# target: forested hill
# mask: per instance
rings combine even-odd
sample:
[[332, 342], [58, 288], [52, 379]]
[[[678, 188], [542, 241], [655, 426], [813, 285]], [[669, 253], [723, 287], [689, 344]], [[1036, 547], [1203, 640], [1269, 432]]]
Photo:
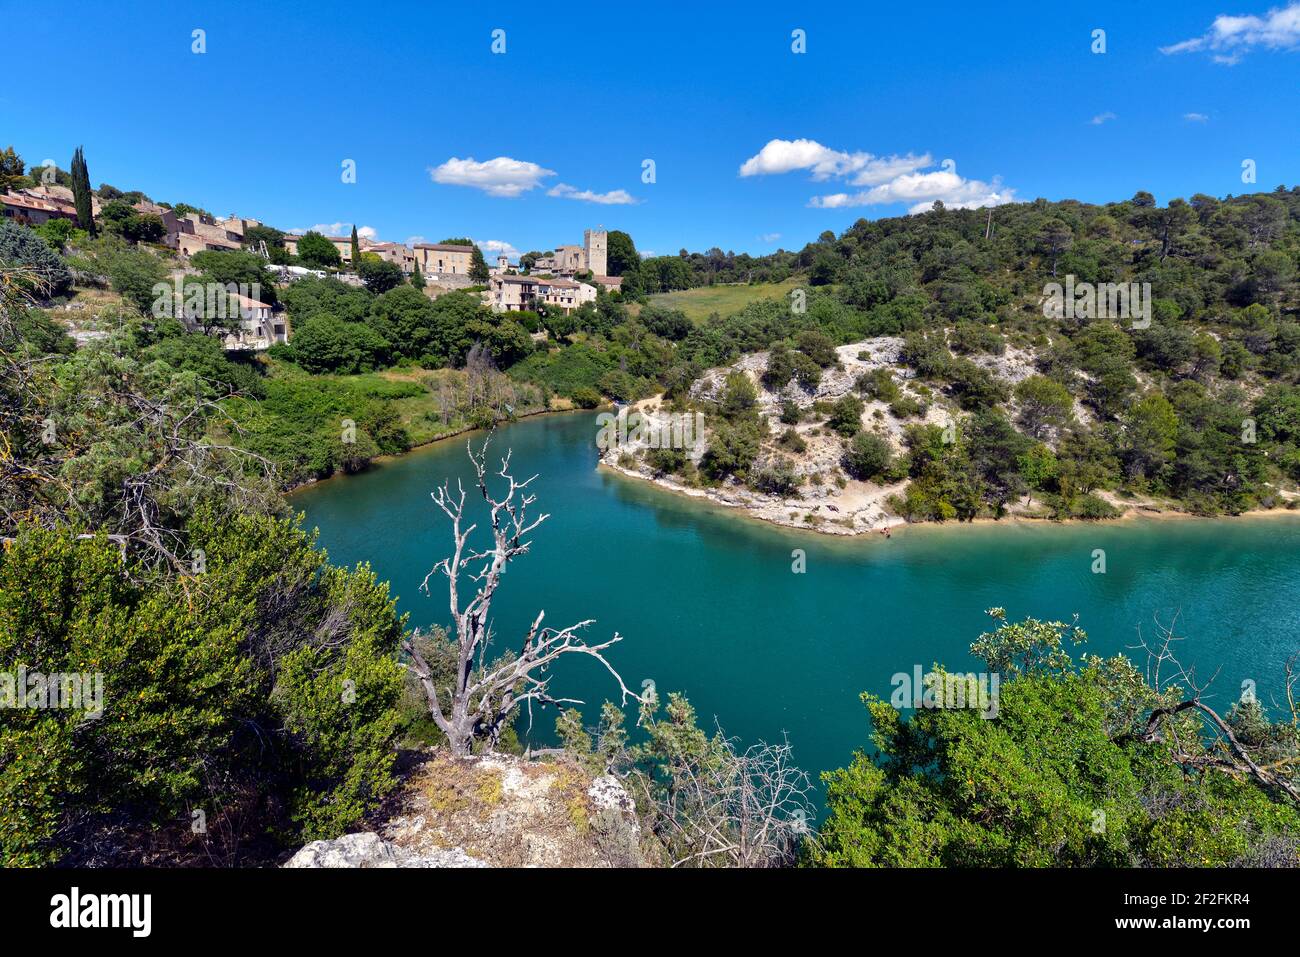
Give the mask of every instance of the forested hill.
[[1151, 283], [1153, 329], [1134, 343], [1140, 358], [1179, 374], [1195, 330], [1212, 333], [1219, 345], [1221, 370], [1229, 380], [1255, 370], [1270, 378], [1282, 377], [1297, 344], [1297, 258], [1300, 254], [1300, 186], [1220, 200], [1201, 194], [1159, 208], [1150, 194], [1141, 192], [1128, 201], [1103, 205], [1047, 200], [974, 210], [935, 209], [927, 214], [858, 222], [839, 237], [828, 231], [796, 253], [783, 251], [761, 258], [714, 251], [638, 260], [625, 271], [625, 288], [655, 293], [715, 283], [800, 281], [814, 291], [803, 318], [787, 308], [773, 313], [753, 308], [736, 319], [722, 315], [692, 331], [664, 319], [652, 307], [642, 320], [665, 338], [685, 338], [676, 358], [712, 365], [767, 346], [803, 328], [816, 328], [845, 343], [856, 337], [975, 323], [997, 325], [1000, 335], [1071, 336], [1079, 330], [1042, 316], [1043, 287], [1071, 275], [1076, 283]]
[[[1060, 273], [1072, 272], [1082, 281], [1146, 281], [1169, 284], [1156, 292], [1190, 307], [1173, 287], [1183, 284], [1202, 293], [1202, 306], [1224, 297], [1237, 306], [1253, 301], [1242, 282], [1257, 266], [1256, 255], [1271, 249], [1294, 249], [1300, 187], [1272, 191], [1219, 199], [1201, 193], [1159, 208], [1150, 193], [1140, 192], [1128, 201], [1098, 205], [1069, 200], [1005, 205], [993, 209], [953, 210], [938, 204], [931, 214], [859, 221], [838, 238], [829, 230], [797, 252], [783, 250], [760, 258], [716, 249], [645, 259], [632, 285], [650, 294], [694, 285], [741, 282], [779, 282], [797, 273], [806, 273], [814, 286], [856, 279], [863, 270], [879, 274], [901, 268], [906, 276], [893, 276], [892, 293], [912, 283], [964, 283], [1010, 269], [1028, 282], [1050, 273], [1054, 259]], [[861, 292], [846, 302], [870, 308], [879, 297]], [[942, 258], [925, 256], [936, 247], [953, 251]]]
[[[1058, 514], [1105, 514], [1089, 493], [1110, 488], [1169, 497], [1198, 512], [1230, 512], [1285, 503], [1278, 492], [1300, 477], [1300, 392], [1296, 390], [1300, 297], [1300, 189], [1276, 191], [1218, 200], [1201, 194], [1159, 208], [1148, 193], [1108, 205], [1043, 201], [976, 210], [935, 209], [925, 214], [857, 223], [837, 239], [828, 233], [798, 253], [754, 261], [754, 280], [784, 279], [787, 267], [801, 270], [787, 296], [752, 302], [734, 314], [687, 325], [651, 301], [638, 318], [650, 332], [681, 333], [668, 369], [645, 369], [672, 401], [684, 403], [705, 369], [732, 364], [743, 355], [772, 350], [760, 386], [804, 409], [783, 415], [782, 424], [844, 425], [846, 474], [853, 476], [851, 444], [859, 432], [894, 434], [893, 453], [859, 478], [912, 481], [907, 501], [896, 504], [908, 519], [997, 514], [1020, 494], [1035, 493]], [[692, 463], [661, 456], [657, 468], [694, 482], [789, 488], [789, 472], [772, 479], [797, 441], [779, 442], [767, 418], [748, 409], [754, 403], [734, 393], [712, 408], [727, 428], [714, 432], [704, 458]], [[843, 367], [833, 347], [879, 337], [902, 337], [899, 367], [863, 374], [837, 414], [817, 391], [823, 372]], [[1133, 295], [1132, 314], [1108, 314], [1106, 291], [1091, 304], [1061, 301], [1101, 282], [1120, 284]], [[937, 455], [926, 408], [938, 404], [961, 422], [961, 437]], [[1030, 375], [999, 375], [1000, 356], [1028, 362]], [[861, 416], [864, 402], [886, 417]]]

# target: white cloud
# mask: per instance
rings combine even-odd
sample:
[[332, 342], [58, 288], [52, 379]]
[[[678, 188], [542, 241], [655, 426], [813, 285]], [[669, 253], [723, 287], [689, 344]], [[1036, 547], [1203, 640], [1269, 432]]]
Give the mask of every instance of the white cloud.
[[838, 152], [809, 139], [787, 140], [773, 139], [762, 148], [759, 153], [745, 161], [739, 168], [739, 175], [745, 177], [758, 175], [781, 174], [802, 169], [812, 170], [815, 179], [825, 179], [834, 175], [841, 175], [847, 164], [851, 162], [849, 154]]
[[517, 259], [520, 254], [518, 250], [510, 243], [506, 241], [496, 240], [480, 240], [475, 242], [485, 254], [492, 254], [493, 258], [503, 254], [512, 259]]
[[611, 191], [604, 193], [596, 193], [590, 190], [579, 190], [572, 186], [564, 183], [560, 183], [546, 192], [548, 196], [575, 200], [605, 205], [636, 205], [639, 201], [626, 191], [621, 189]]
[[1208, 115], [1195, 112], [1191, 112], [1183, 114], [1183, 119], [1189, 122], [1203, 123], [1208, 122], [1209, 118]]
[[1100, 125], [1118, 118], [1113, 112], [1107, 111], [1100, 114], [1096, 115], [1089, 121], [1091, 125]]
[[930, 153], [878, 157], [870, 153], [837, 151], [807, 138], [790, 141], [773, 139], [739, 167], [741, 177], [776, 174], [809, 169], [812, 180], [844, 179], [848, 185], [870, 187], [857, 192], [842, 192], [811, 197], [809, 207], [830, 209], [894, 203], [909, 203], [909, 212], [922, 212], [929, 209], [935, 200], [942, 200], [948, 208], [974, 208], [1013, 202], [1014, 190], [1003, 186], [997, 177], [990, 183], [960, 177], [952, 160], [944, 160], [939, 170], [923, 171], [936, 164]]
[[412, 236], [408, 236], [404, 243], [409, 246], [413, 246], [419, 243], [424, 243], [428, 241], [424, 235], [416, 235]]
[[928, 211], [935, 200], [941, 200], [948, 209], [968, 209], [1006, 204], [1013, 201], [1015, 189], [1003, 187], [1000, 178], [995, 177], [991, 183], [965, 179], [951, 170], [938, 170], [934, 172], [905, 174], [891, 181], [854, 194], [842, 193], [813, 197], [809, 205], [816, 208], [842, 208], [908, 202], [910, 214]]
[[433, 181], [442, 184], [465, 186], [480, 189], [493, 196], [513, 198], [537, 187], [542, 179], [555, 175], [554, 171], [546, 169], [535, 163], [503, 157], [499, 157], [483, 162], [477, 162], [471, 157], [463, 159], [454, 157], [435, 168], [430, 168], [429, 172]]
[[760, 235], [760, 240], [765, 243], [773, 243], [777, 241], [781, 238], [781, 233], [777, 232], [773, 232]]
[[1160, 52], [1169, 55], [1194, 52], [1208, 52], [1214, 62], [1229, 65], [1236, 64], [1252, 48], [1289, 51], [1300, 49], [1300, 2], [1292, 2], [1287, 7], [1272, 8], [1263, 16], [1248, 15], [1242, 16], [1224, 14], [1217, 16], [1203, 35], [1160, 48]]
[[[353, 224], [343, 222], [328, 223], [319, 223], [310, 227], [310, 231], [314, 231], [327, 236], [349, 236]], [[359, 239], [375, 240], [378, 235], [377, 230], [370, 226], [359, 226], [357, 230]]]
[[880, 157], [864, 152], [850, 153], [831, 149], [811, 139], [784, 140], [772, 139], [758, 153], [744, 162], [739, 169], [739, 175], [745, 177], [786, 173], [797, 170], [810, 170], [814, 181], [851, 176], [851, 185], [874, 185], [933, 164], [930, 154]]

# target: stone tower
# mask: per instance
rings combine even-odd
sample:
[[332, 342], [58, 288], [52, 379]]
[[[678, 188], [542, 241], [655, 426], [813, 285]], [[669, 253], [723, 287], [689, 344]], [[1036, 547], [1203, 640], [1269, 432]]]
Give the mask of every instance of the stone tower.
[[607, 232], [601, 227], [596, 230], [584, 230], [584, 251], [587, 268], [596, 276], [605, 276], [607, 272]]

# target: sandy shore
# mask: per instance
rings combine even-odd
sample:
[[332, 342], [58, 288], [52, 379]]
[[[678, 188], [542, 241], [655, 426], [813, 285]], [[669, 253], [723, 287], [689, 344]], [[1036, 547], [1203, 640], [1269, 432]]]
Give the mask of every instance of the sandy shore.
[[[900, 395], [915, 402], [912, 418], [901, 418], [888, 403], [864, 395], [860, 426], [888, 441], [895, 455], [905, 454], [907, 425], [914, 420], [946, 428], [964, 414], [949, 400], [917, 385], [913, 372], [900, 362], [901, 338], [884, 336], [836, 347], [837, 363], [824, 371], [812, 393], [790, 382], [775, 392], [762, 381], [769, 357], [767, 352], [748, 353], [730, 365], [707, 369], [690, 388], [691, 397], [705, 406], [719, 401], [728, 375], [744, 374], [755, 387], [755, 412], [769, 427], [756, 461], [762, 467], [781, 459], [791, 468], [798, 483], [789, 497], [756, 491], [734, 481], [706, 488], [684, 484], [675, 474], [657, 474], [645, 461], [652, 446], [648, 437], [672, 436], [671, 419], [661, 394], [625, 406], [629, 424], [617, 443], [601, 445], [600, 465], [615, 473], [650, 483], [667, 491], [711, 502], [773, 525], [837, 536], [891, 535], [908, 527], [940, 527], [962, 522], [928, 522], [912, 524], [892, 511], [889, 500], [905, 494], [908, 480], [884, 485], [854, 479], [843, 467], [844, 440], [826, 426], [825, 404], [859, 392], [858, 381], [861, 376], [887, 369]], [[1003, 519], [979, 518], [966, 524], [1060, 524], [1134, 521], [1140, 519], [1188, 519], [1204, 517], [1185, 512], [1177, 502], [1098, 490], [1097, 495], [1120, 513], [1109, 519], [1052, 519], [1049, 507], [1027, 495], [1010, 504]], [[978, 358], [996, 378], [1011, 385], [1034, 373], [1031, 354], [1009, 348], [1004, 356]], [[684, 445], [688, 459], [698, 468], [707, 445], [707, 428]], [[791, 424], [779, 424], [784, 403], [795, 403], [804, 414]], [[1300, 511], [1279, 507], [1246, 513], [1255, 516], [1300, 515]], [[1300, 504], [1300, 493], [1278, 490], [1279, 499]], [[1075, 413], [1086, 422], [1088, 413], [1080, 407]], [[782, 441], [797, 436], [797, 445]]]
[[629, 478], [640, 480], [674, 493], [708, 501], [737, 510], [750, 517], [783, 527], [818, 531], [824, 534], [851, 536], [874, 533], [889, 534], [907, 524], [903, 518], [889, 514], [884, 503], [889, 496], [899, 493], [906, 483], [881, 487], [853, 481], [838, 494], [816, 499], [793, 498], [780, 499], [741, 487], [703, 488], [687, 486], [668, 476], [654, 476], [644, 471], [622, 466], [610, 456], [605, 456], [598, 466]]
[[[1286, 516], [1300, 519], [1300, 508], [1275, 507], [1244, 512], [1237, 516], [1203, 516], [1180, 510], [1168, 504], [1148, 501], [1128, 502], [1110, 493], [1103, 496], [1122, 513], [1110, 519], [1059, 519], [1027, 513], [1024, 499], [1002, 518], [980, 517], [967, 521], [909, 523], [904, 518], [884, 513], [884, 500], [906, 485], [880, 487], [873, 493], [833, 497], [815, 502], [798, 499], [780, 500], [744, 489], [689, 487], [667, 476], [655, 477], [641, 470], [624, 467], [606, 457], [597, 466], [619, 475], [647, 483], [669, 492], [707, 501], [736, 511], [746, 517], [782, 527], [838, 536], [891, 535], [914, 529], [967, 525], [990, 526], [1031, 525], [1110, 525], [1149, 520], [1222, 520], [1226, 518], [1271, 518]], [[844, 498], [863, 503], [859, 508], [848, 512]], [[823, 520], [809, 522], [802, 515], [821, 515]]]

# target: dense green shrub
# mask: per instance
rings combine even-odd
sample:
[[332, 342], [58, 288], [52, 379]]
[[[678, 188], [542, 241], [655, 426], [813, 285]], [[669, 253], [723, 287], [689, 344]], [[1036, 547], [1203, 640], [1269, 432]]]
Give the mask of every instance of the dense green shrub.
[[321, 313], [296, 326], [290, 346], [292, 359], [305, 370], [315, 373], [336, 373], [347, 374], [369, 371], [382, 365], [390, 350], [389, 342], [371, 327], [361, 322], [345, 322], [331, 315]]
[[236, 393], [255, 399], [266, 397], [265, 384], [255, 365], [249, 362], [232, 360], [227, 354], [221, 342], [214, 337], [200, 333], [186, 333], [178, 329], [177, 334], [161, 339], [147, 349], [146, 356], [164, 362], [178, 371], [192, 372], [211, 388], [211, 396], [218, 397]]
[[1090, 520], [1112, 519], [1120, 516], [1120, 511], [1108, 502], [1092, 494], [1078, 495], [1069, 501], [1067, 514], [1071, 517], [1079, 519]]
[[255, 402], [233, 399], [226, 404], [239, 427], [241, 444], [277, 464], [283, 484], [290, 484], [330, 474], [343, 466], [353, 471], [363, 467], [372, 455], [400, 453], [410, 448], [411, 439], [390, 402], [371, 397], [372, 385], [354, 385], [345, 380], [307, 377], [300, 375], [266, 379], [264, 400]]
[[784, 343], [776, 343], [770, 351], [766, 367], [762, 377], [764, 385], [770, 390], [778, 391], [788, 384], [795, 374], [795, 366], [790, 351]]
[[21, 281], [34, 294], [43, 298], [65, 295], [72, 286], [72, 275], [63, 259], [33, 230], [8, 220], [0, 220], [0, 264], [21, 267], [30, 271], [29, 276]]
[[851, 440], [846, 451], [844, 461], [845, 468], [851, 476], [863, 480], [871, 480], [879, 477], [889, 469], [893, 459], [893, 451], [888, 441], [882, 437], [871, 432], [859, 431]]
[[584, 409], [590, 409], [595, 408], [601, 403], [601, 396], [595, 389], [583, 386], [581, 386], [573, 390], [570, 397], [576, 407]]
[[750, 484], [759, 491], [774, 495], [785, 497], [797, 492], [800, 482], [799, 477], [790, 461], [782, 456], [754, 470], [750, 478]]
[[900, 394], [899, 397], [889, 403], [889, 410], [891, 414], [900, 419], [923, 417], [926, 411], [926, 406], [914, 397]]
[[[1197, 718], [1185, 712], [1156, 721], [1165, 732], [1152, 742], [1137, 734], [1155, 708], [1178, 703], [1181, 688], [1152, 688], [1127, 658], [1071, 660], [1064, 642], [1085, 637], [1070, 625], [1031, 619], [1008, 625], [1000, 608], [992, 611], [999, 625], [971, 648], [1002, 681], [981, 707], [923, 707], [903, 716], [913, 703], [862, 695], [872, 721], [873, 755], [859, 750], [849, 766], [826, 774], [828, 815], [815, 842], [807, 845], [807, 864], [843, 867], [1206, 867], [1293, 863], [1300, 844], [1300, 816], [1293, 801], [1272, 797], [1246, 774], [1223, 773]], [[1226, 717], [1238, 735], [1272, 756], [1294, 754], [1295, 732], [1288, 722], [1270, 725], [1258, 703], [1235, 707]], [[991, 706], [997, 720], [986, 720]]]
[[574, 396], [578, 389], [593, 390], [599, 395], [599, 384], [605, 374], [618, 368], [617, 361], [607, 352], [597, 351], [586, 343], [579, 342], [559, 350], [536, 352], [508, 370], [513, 378], [546, 385], [555, 394]]
[[789, 428], [778, 437], [777, 441], [777, 445], [786, 450], [798, 454], [807, 450], [807, 443], [794, 428]]
[[651, 448], [646, 451], [645, 456], [646, 463], [656, 475], [662, 475], [678, 473], [685, 470], [690, 460], [685, 451], [671, 448]]
[[108, 276], [114, 290], [134, 306], [144, 316], [152, 316], [157, 298], [154, 290], [157, 285], [168, 280], [168, 271], [155, 255], [145, 250], [121, 248], [108, 252], [105, 258]]
[[832, 340], [822, 332], [815, 330], [808, 330], [798, 334], [796, 341], [796, 347], [797, 351], [812, 360], [820, 367], [824, 368], [834, 365], [837, 361], [837, 356]]
[[705, 452], [701, 459], [700, 470], [709, 477], [716, 480], [732, 476], [744, 477], [757, 456], [760, 448], [760, 437], [758, 428], [754, 423], [746, 421], [735, 423], [719, 420], [714, 427]]
[[861, 399], [852, 393], [847, 393], [834, 403], [827, 424], [833, 430], [846, 437], [852, 437], [862, 430], [861, 417], [865, 410], [865, 404]]
[[809, 393], [815, 392], [821, 380], [822, 368], [817, 362], [802, 352], [791, 353], [791, 362], [794, 368], [794, 377], [799, 386]]
[[879, 367], [859, 376], [855, 383], [855, 387], [864, 395], [870, 398], [886, 402], [893, 402], [899, 398], [901, 391], [890, 369], [883, 367]]
[[214, 825], [237, 826], [239, 814], [249, 815], [293, 842], [341, 833], [391, 788], [400, 672], [395, 659], [401, 628], [385, 589], [366, 568], [349, 571], [329, 567], [307, 536], [285, 521], [252, 515], [217, 522], [210, 513], [195, 516], [188, 529], [194, 576], [159, 580], [128, 573], [116, 545], [103, 539], [77, 540], [71, 530], [24, 529], [0, 556], [0, 669], [7, 672], [102, 675], [102, 717], [86, 718], [86, 709], [4, 708], [0, 719], [0, 863], [44, 864], [76, 852], [79, 840], [110, 824], [188, 822], [196, 808]]

